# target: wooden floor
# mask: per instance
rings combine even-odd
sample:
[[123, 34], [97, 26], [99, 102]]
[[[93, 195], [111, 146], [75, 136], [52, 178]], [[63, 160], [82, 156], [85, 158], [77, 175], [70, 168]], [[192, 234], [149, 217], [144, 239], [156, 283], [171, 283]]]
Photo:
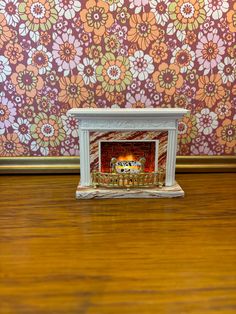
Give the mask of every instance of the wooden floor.
[[0, 185], [1, 205], [0, 210], [0, 314], [47, 314], [109, 314], [199, 314], [210, 313], [215, 314], [236, 313], [236, 198], [235, 191], [236, 174], [178, 174], [177, 179], [187, 194], [183, 199], [116, 200], [76, 201], [74, 195], [78, 181], [77, 175], [0, 176]]

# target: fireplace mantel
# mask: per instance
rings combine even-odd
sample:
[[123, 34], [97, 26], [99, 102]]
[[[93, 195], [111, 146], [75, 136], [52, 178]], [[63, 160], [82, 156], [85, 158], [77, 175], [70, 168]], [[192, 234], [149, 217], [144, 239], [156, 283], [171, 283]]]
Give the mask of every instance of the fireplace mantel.
[[160, 108], [154, 109], [155, 108], [131, 109], [115, 109], [111, 108], [101, 109], [78, 109], [77, 108], [69, 110], [69, 114], [76, 117], [78, 119], [80, 124], [79, 127], [81, 130], [98, 131], [109, 131], [114, 130], [120, 131], [147, 130], [172, 130], [176, 129], [176, 121], [189, 111], [185, 109], [175, 108], [170, 108], [164, 109]]
[[103, 132], [108, 131], [138, 131], [136, 130], [152, 131], [159, 130], [168, 131], [167, 159], [166, 166], [166, 176], [165, 185], [171, 187], [175, 182], [175, 173], [176, 155], [177, 143], [178, 121], [182, 116], [189, 112], [188, 110], [180, 108], [130, 108], [124, 109], [118, 108], [107, 108], [101, 109], [87, 108], [73, 108], [68, 111], [69, 114], [77, 118], [79, 122], [80, 157], [80, 186], [87, 187], [91, 185], [90, 163], [89, 140], [89, 131], [99, 131]]

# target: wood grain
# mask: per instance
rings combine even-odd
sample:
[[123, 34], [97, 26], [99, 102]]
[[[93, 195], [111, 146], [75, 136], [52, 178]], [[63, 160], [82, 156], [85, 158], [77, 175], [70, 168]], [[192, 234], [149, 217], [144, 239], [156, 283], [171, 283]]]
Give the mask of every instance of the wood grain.
[[48, 313], [63, 314], [186, 314], [227, 314], [236, 313], [236, 223], [235, 174], [178, 174], [177, 179], [185, 192], [185, 198], [132, 200], [128, 199], [98, 200], [75, 200], [75, 191], [79, 179], [77, 175], [50, 175], [0, 176], [1, 207], [0, 212], [0, 314], [44, 314]]

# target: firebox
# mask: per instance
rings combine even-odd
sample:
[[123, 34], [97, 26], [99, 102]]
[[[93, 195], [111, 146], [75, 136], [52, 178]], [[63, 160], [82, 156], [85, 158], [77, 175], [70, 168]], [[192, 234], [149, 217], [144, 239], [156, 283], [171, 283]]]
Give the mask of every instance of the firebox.
[[134, 161], [138, 161], [142, 158], [145, 158], [143, 172], [152, 172], [157, 171], [158, 167], [158, 140], [126, 140], [104, 141], [100, 140], [99, 143], [99, 171], [104, 172], [110, 172], [111, 168], [111, 161], [114, 157], [118, 162]]
[[162, 168], [158, 168], [158, 141], [154, 140], [137, 141], [129, 140], [119, 140], [115, 141], [99, 141], [99, 171], [92, 171], [92, 183], [95, 188], [100, 186], [110, 188], [137, 188], [139, 187], [146, 188], [158, 186], [163, 186], [164, 172]]

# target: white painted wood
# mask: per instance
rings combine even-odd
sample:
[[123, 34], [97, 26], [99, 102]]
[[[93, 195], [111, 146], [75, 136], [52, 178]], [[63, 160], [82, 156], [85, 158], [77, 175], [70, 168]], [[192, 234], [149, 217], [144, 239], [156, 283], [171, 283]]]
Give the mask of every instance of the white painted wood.
[[87, 118], [91, 119], [95, 118], [95, 120], [102, 118], [106, 118], [110, 117], [115, 119], [120, 118], [122, 119], [130, 117], [131, 119], [142, 118], [140, 119], [148, 118], [167, 117], [168, 119], [172, 118], [176, 119], [181, 117], [189, 111], [187, 109], [177, 108], [138, 108], [140, 109], [132, 108], [74, 108], [67, 111], [71, 115], [83, 119]]
[[140, 118], [132, 117], [126, 118], [125, 116], [121, 117], [117, 117], [116, 119], [110, 117], [101, 119], [82, 118], [79, 115], [78, 117], [80, 124], [80, 128], [85, 130], [105, 132], [106, 131], [117, 131], [115, 130], [124, 131], [139, 131], [144, 130], [142, 131], [150, 130], [148, 131], [162, 130], [166, 130], [175, 129], [175, 119], [173, 118], [167, 119], [166, 117], [164, 120], [161, 118], [144, 118], [146, 117]]
[[176, 159], [177, 139], [177, 127], [176, 130], [169, 130], [168, 133], [167, 153], [166, 170], [166, 174], [165, 185], [167, 186], [171, 186], [174, 184], [175, 180], [175, 173]]
[[89, 140], [89, 131], [79, 129], [79, 135], [80, 155], [80, 185], [83, 186], [90, 186], [91, 184], [90, 165], [90, 153], [89, 149], [90, 145]]
[[73, 108], [67, 112], [78, 119], [79, 123], [80, 149], [80, 158], [81, 186], [90, 186], [90, 179], [89, 146], [89, 131], [123, 131], [154, 130], [168, 130], [167, 164], [166, 167], [166, 186], [171, 186], [174, 184], [175, 176], [176, 149], [177, 145], [177, 139], [178, 119], [182, 117], [185, 114], [189, 112], [189, 110], [178, 108], [151, 108], [135, 109], [131, 108], [123, 109], [106, 108], [102, 109], [86, 108]]

